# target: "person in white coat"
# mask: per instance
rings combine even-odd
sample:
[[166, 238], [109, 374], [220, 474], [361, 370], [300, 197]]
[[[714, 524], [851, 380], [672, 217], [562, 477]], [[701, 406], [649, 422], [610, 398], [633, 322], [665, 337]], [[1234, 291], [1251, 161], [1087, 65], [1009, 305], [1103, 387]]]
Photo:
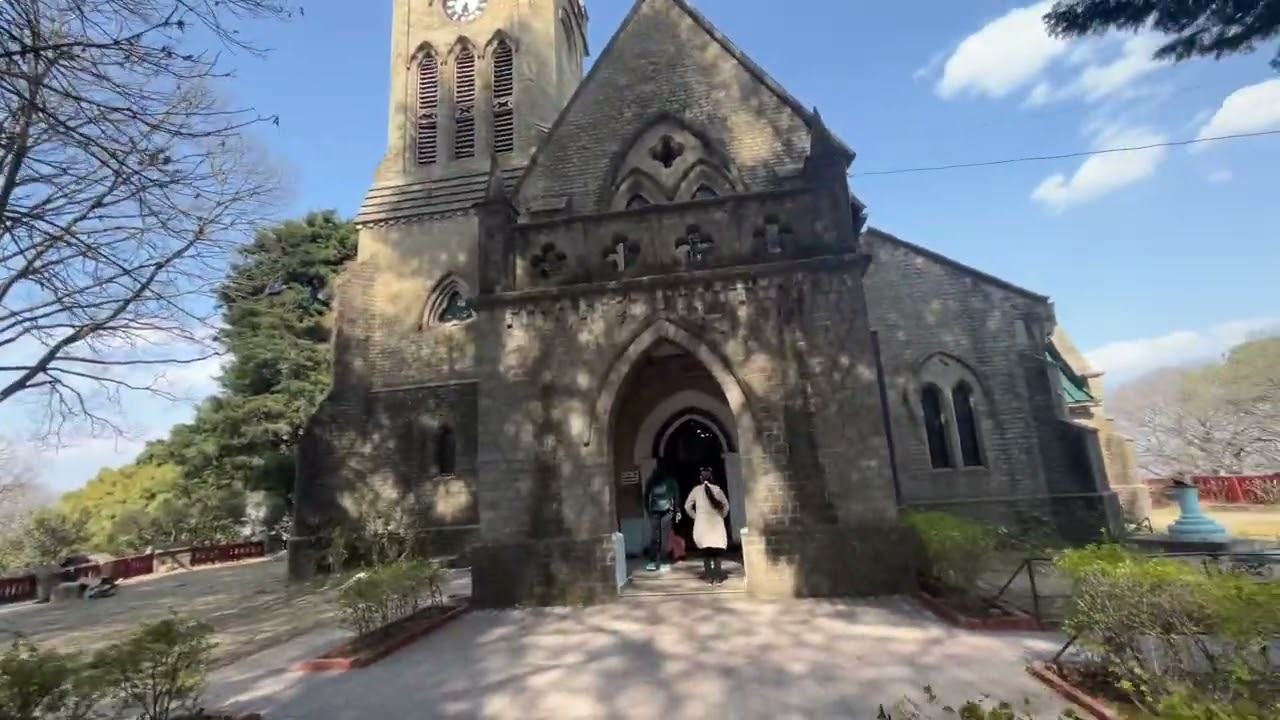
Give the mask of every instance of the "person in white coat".
[[721, 567], [721, 557], [727, 546], [727, 536], [725, 518], [728, 512], [728, 501], [723, 491], [712, 482], [712, 473], [710, 467], [702, 467], [700, 471], [700, 483], [689, 493], [685, 503], [685, 512], [694, 520], [693, 541], [703, 553], [704, 577], [712, 585], [722, 583], [727, 577]]

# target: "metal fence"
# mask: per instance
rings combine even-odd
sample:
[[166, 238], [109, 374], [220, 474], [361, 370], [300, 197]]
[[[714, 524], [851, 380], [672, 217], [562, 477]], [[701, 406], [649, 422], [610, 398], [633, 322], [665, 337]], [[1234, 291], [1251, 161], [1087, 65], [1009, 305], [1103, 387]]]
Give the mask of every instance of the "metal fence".
[[[61, 574], [62, 581], [92, 580], [104, 576], [120, 580], [156, 573], [158, 559], [190, 555], [190, 565], [195, 566], [213, 565], [263, 557], [266, 553], [265, 542], [253, 541], [207, 546], [179, 548], [113, 559], [109, 561], [85, 563], [62, 569]], [[35, 600], [38, 596], [37, 576], [32, 572], [16, 576], [0, 578], [0, 605]]]

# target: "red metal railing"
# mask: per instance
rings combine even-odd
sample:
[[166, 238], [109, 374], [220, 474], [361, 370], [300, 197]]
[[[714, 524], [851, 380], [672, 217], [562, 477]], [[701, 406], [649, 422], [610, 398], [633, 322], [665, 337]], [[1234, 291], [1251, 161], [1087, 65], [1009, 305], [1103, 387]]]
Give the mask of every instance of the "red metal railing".
[[145, 554], [114, 559], [108, 563], [108, 569], [106, 574], [118, 580], [126, 579], [151, 574], [155, 569], [155, 556], [151, 554]]
[[[191, 566], [216, 564], [264, 557], [266, 548], [264, 542], [243, 542], [222, 545], [163, 551], [157, 553], [131, 556], [114, 559], [103, 564], [89, 563], [62, 569], [63, 581], [72, 581], [95, 578], [105, 575], [120, 580], [152, 574], [156, 568], [156, 557], [178, 555], [191, 552]], [[33, 573], [0, 579], [0, 605], [33, 600], [37, 598], [37, 579]]]
[[261, 542], [245, 542], [232, 544], [193, 548], [191, 552], [191, 565], [194, 566], [237, 561], [265, 556], [265, 544]]
[[5, 604], [35, 599], [37, 587], [36, 578], [34, 574], [6, 578], [0, 578], [0, 604]]
[[[1228, 476], [1194, 476], [1189, 479], [1197, 486], [1202, 501], [1207, 503], [1228, 504], [1264, 504], [1276, 501], [1280, 496], [1280, 474], [1272, 475]], [[1153, 493], [1167, 488], [1172, 481], [1168, 479], [1156, 479], [1148, 481]]]

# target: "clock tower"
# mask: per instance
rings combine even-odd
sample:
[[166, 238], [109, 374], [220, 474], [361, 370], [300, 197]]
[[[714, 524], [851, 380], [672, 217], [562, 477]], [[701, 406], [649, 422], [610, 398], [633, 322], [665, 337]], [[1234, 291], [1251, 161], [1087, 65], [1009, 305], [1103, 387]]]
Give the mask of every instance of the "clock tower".
[[587, 14], [582, 0], [394, 0], [391, 51], [388, 150], [377, 171], [375, 185], [418, 183], [486, 172], [493, 154], [506, 169], [523, 166], [581, 80], [587, 48], [586, 35]]

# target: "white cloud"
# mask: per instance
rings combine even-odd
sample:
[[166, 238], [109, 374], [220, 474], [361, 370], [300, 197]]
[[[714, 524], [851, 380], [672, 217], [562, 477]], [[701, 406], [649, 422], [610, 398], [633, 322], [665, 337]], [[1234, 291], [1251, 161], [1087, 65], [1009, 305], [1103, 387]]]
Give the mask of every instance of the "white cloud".
[[[1044, 179], [1031, 193], [1031, 199], [1056, 212], [1060, 212], [1073, 205], [1082, 203], [1137, 182], [1153, 174], [1167, 154], [1167, 147], [1155, 147], [1146, 149], [1089, 156], [1069, 178], [1063, 173], [1057, 173]], [[1167, 141], [1167, 136], [1150, 128], [1107, 128], [1098, 133], [1093, 146], [1098, 150], [1151, 145]]]
[[1207, 179], [1210, 183], [1219, 184], [1229, 182], [1233, 176], [1231, 169], [1219, 169], [1209, 174]]
[[937, 93], [946, 100], [964, 94], [1000, 98], [1031, 83], [1058, 57], [1068, 50], [1068, 43], [1048, 36], [1042, 18], [1052, 5], [1052, 0], [1046, 0], [1030, 6], [1015, 9], [992, 21], [962, 40], [944, 64], [942, 75], [936, 86]]
[[913, 74], [913, 80], [920, 80], [934, 77], [944, 61], [946, 60], [948, 53], [945, 51], [941, 51], [936, 54], [923, 66], [916, 70]]
[[[1197, 133], [1197, 139], [1270, 130], [1280, 130], [1280, 78], [1265, 81], [1238, 89], [1226, 97], [1219, 108]], [[1192, 149], [1202, 148], [1206, 145], [1192, 145]]]
[[1087, 360], [1095, 368], [1105, 372], [1111, 380], [1125, 380], [1162, 367], [1178, 366], [1217, 358], [1237, 344], [1269, 332], [1280, 332], [1280, 318], [1258, 318], [1228, 322], [1203, 330], [1179, 330], [1163, 336], [1120, 341], [1107, 344], [1086, 353]]
[[[1047, 80], [1040, 80], [1029, 94], [1025, 102], [1027, 106], [1037, 106], [1069, 99], [1081, 99], [1088, 102], [1097, 102], [1114, 97], [1129, 97], [1143, 93], [1135, 85], [1136, 81], [1160, 68], [1161, 64], [1152, 60], [1152, 54], [1161, 44], [1160, 37], [1150, 34], [1131, 36], [1121, 43], [1105, 40], [1088, 40], [1075, 47], [1066, 59], [1066, 64], [1081, 68], [1074, 79], [1056, 87]], [[1119, 53], [1107, 61], [1098, 61], [1104, 50], [1116, 48]]]

